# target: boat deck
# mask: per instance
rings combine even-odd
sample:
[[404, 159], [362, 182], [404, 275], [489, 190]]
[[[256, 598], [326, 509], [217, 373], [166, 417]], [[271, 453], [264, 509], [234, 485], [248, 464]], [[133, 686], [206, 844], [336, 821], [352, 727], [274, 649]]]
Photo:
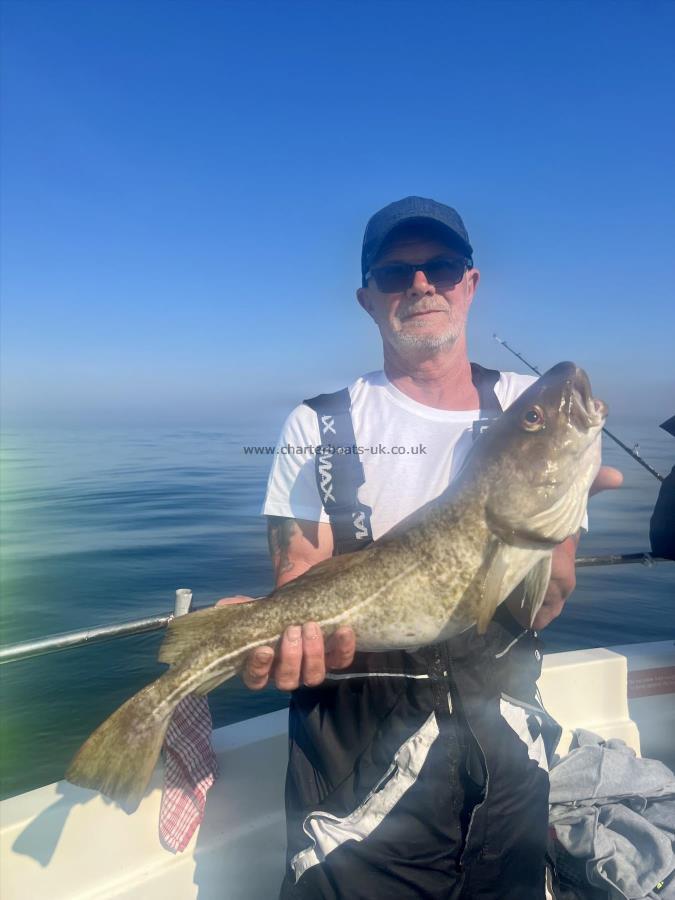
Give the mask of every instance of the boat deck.
[[[156, 772], [147, 795], [136, 813], [129, 816], [93, 792], [60, 781], [0, 803], [0, 896], [5, 900], [103, 900], [108, 897], [129, 900], [217, 900], [254, 900], [276, 897], [284, 865], [283, 787], [287, 746], [285, 709], [217, 730], [213, 738], [222, 773], [210, 792], [204, 822], [185, 853], [174, 855], [160, 847], [157, 830], [162, 778], [161, 767]], [[675, 768], [675, 642], [665, 642], [559, 653], [546, 655], [540, 685], [544, 705], [565, 729], [558, 752], [566, 752], [573, 728], [582, 727], [608, 737], [620, 737], [642, 755], [659, 758]]]

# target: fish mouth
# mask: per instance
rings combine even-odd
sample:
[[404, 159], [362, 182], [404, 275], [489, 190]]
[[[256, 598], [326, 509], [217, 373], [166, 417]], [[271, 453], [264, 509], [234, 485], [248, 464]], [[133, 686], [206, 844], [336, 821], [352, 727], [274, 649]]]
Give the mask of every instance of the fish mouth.
[[584, 371], [579, 369], [573, 385], [572, 396], [572, 405], [570, 418], [574, 425], [582, 430], [589, 431], [602, 427], [606, 419], [608, 410], [605, 402], [592, 396], [589, 379]]
[[570, 362], [558, 364], [552, 371], [559, 370], [555, 374], [564, 376], [566, 385], [562, 395], [561, 408], [565, 406], [569, 422], [580, 431], [588, 431], [602, 427], [606, 419], [608, 411], [607, 405], [603, 400], [593, 397], [589, 378], [583, 369]]

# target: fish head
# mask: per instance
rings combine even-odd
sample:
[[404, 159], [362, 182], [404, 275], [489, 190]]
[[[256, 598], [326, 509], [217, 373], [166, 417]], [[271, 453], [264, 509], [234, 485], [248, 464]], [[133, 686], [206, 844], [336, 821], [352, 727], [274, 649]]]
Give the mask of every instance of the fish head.
[[600, 466], [600, 432], [607, 417], [607, 405], [593, 396], [587, 374], [572, 362], [562, 362], [550, 369], [528, 388], [476, 442], [476, 449], [482, 456], [486, 478], [486, 518], [493, 530], [508, 542], [543, 546], [558, 543], [579, 529], [585, 513], [588, 491]]

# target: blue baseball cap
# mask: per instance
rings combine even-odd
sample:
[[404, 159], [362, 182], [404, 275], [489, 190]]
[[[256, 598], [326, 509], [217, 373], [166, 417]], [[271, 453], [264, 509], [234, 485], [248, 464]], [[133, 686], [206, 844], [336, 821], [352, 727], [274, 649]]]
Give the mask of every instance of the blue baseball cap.
[[447, 232], [452, 241], [468, 258], [472, 258], [473, 252], [465, 226], [458, 212], [451, 207], [431, 199], [414, 196], [410, 196], [387, 205], [373, 215], [368, 222], [365, 230], [362, 249], [361, 268], [364, 287], [366, 282], [365, 276], [381, 249], [386, 239], [393, 229], [410, 222], [431, 223], [441, 226], [441, 230]]

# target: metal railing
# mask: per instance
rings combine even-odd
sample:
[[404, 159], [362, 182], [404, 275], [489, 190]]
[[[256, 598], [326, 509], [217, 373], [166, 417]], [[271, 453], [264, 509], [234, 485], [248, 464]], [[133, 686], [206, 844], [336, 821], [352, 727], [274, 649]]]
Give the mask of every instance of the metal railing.
[[[36, 656], [100, 642], [111, 639], [158, 630], [167, 626], [175, 616], [183, 615], [190, 611], [192, 600], [192, 590], [183, 588], [176, 591], [175, 609], [172, 614], [158, 616], [127, 622], [81, 630], [34, 640], [26, 641], [0, 647], [0, 664], [12, 662]], [[649, 567], [656, 563], [671, 561], [647, 552], [639, 553], [581, 557], [577, 558], [576, 563], [577, 568], [584, 568], [607, 565], [642, 564]]]
[[174, 610], [172, 614], [145, 618], [138, 620], [70, 632], [35, 640], [24, 641], [0, 648], [0, 664], [86, 645], [120, 637], [158, 630], [167, 626], [172, 619], [189, 612], [192, 601], [192, 590], [184, 588], [176, 590]]

